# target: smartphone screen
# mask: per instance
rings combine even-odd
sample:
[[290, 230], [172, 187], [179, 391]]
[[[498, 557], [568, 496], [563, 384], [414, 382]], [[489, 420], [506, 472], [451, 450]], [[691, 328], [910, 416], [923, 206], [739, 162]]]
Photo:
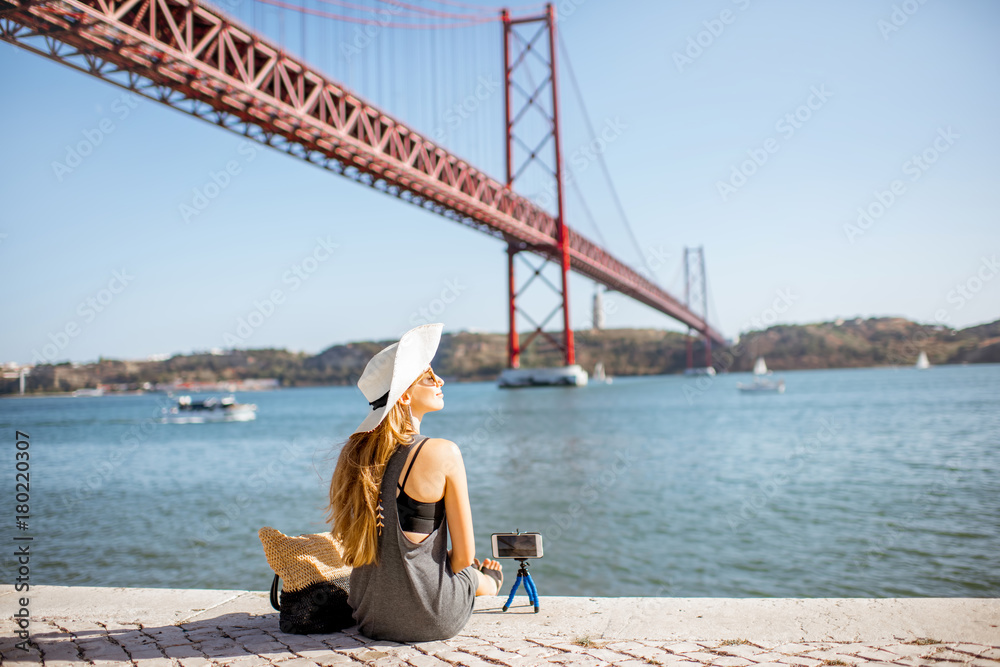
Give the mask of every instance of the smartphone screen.
[[494, 534], [494, 558], [541, 558], [541, 534]]

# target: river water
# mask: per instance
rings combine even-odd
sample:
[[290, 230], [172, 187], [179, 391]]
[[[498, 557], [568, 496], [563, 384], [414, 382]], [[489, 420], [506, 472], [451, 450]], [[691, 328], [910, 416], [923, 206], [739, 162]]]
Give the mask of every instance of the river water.
[[[468, 473], [478, 555], [487, 556], [490, 533], [515, 530], [543, 532], [545, 556], [530, 565], [540, 595], [783, 597], [1000, 596], [1000, 364], [913, 369], [888, 368], [786, 372], [784, 395], [745, 395], [735, 389], [746, 373], [698, 379], [669, 376], [617, 378], [608, 386], [500, 390], [492, 383], [445, 384], [445, 410], [425, 416], [422, 433], [454, 440], [462, 450]], [[156, 419], [168, 399], [161, 395], [8, 399], [0, 401], [8, 482], [4, 542], [10, 546], [14, 532], [32, 536], [31, 582], [39, 584], [267, 590], [272, 576], [256, 534], [267, 525], [291, 535], [325, 531], [324, 504], [339, 445], [364, 418], [367, 404], [354, 386], [237, 394], [237, 400], [258, 404], [258, 420], [243, 423], [163, 424]], [[28, 531], [14, 529], [14, 429], [30, 433], [30, 518]], [[5, 548], [0, 559], [12, 584], [14, 548]], [[512, 560], [505, 569], [508, 590], [517, 566]]]

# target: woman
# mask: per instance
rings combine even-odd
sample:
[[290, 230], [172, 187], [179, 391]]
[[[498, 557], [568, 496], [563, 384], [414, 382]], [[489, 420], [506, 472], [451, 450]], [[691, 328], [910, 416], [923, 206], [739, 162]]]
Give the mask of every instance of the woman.
[[[439, 344], [443, 324], [420, 325], [371, 358], [357, 384], [371, 405], [371, 412], [344, 445], [331, 481], [328, 522], [333, 522], [332, 532], [344, 547], [346, 565], [352, 566], [349, 601], [362, 634], [375, 639], [398, 641], [426, 641], [450, 638], [458, 633], [470, 618], [475, 596], [498, 594], [503, 581], [499, 562], [487, 559], [482, 564], [475, 558], [474, 536], [464, 463], [458, 446], [447, 439], [423, 437], [419, 431], [424, 414], [443, 409], [443, 382], [429, 366]], [[446, 548], [450, 533], [452, 549]]]

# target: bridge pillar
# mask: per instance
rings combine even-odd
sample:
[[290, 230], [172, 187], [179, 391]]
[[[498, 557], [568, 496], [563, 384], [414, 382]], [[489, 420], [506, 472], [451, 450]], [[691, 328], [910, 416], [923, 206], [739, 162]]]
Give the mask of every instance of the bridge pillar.
[[507, 247], [508, 265], [509, 320], [508, 353], [508, 368], [520, 368], [520, 351], [518, 335], [516, 324], [516, 306], [515, 302], [516, 292], [516, 287], [514, 267], [514, 258], [517, 251], [510, 243]]
[[[685, 306], [695, 314], [697, 306], [700, 310], [700, 314], [705, 330], [694, 329], [705, 339], [705, 369], [712, 368], [711, 343], [711, 338], [708, 334], [708, 306], [707, 279], [705, 269], [704, 251], [703, 246], [684, 248], [685, 300]], [[689, 324], [687, 340], [687, 369], [692, 371], [694, 366], [692, 328]]]
[[[502, 9], [505, 111], [506, 183], [512, 190], [517, 179], [531, 179], [532, 190], [542, 184], [541, 206], [551, 210], [556, 224], [556, 243], [545, 247], [508, 243], [509, 323], [508, 368], [520, 368], [520, 351], [527, 347], [537, 335], [542, 335], [563, 351], [565, 366], [575, 365], [575, 342], [570, 322], [568, 287], [570, 264], [569, 233], [565, 218], [558, 99], [556, 55], [556, 14], [554, 4], [548, 3], [542, 15], [512, 18], [508, 10]], [[551, 315], [538, 326], [521, 347], [516, 328], [516, 287], [514, 271], [514, 255], [526, 249], [558, 264], [561, 276], [561, 288], [555, 288], [561, 298], [563, 341], [558, 341], [542, 330]], [[551, 164], [544, 159], [545, 148], [551, 140]], [[534, 112], [535, 124], [521, 122], [529, 112]], [[512, 91], [519, 93], [516, 112], [511, 107], [515, 101]], [[548, 38], [547, 48], [540, 46], [539, 42], [544, 35]], [[542, 134], [538, 134], [538, 114], [542, 117]], [[531, 280], [540, 275], [541, 268], [536, 268]], [[518, 160], [516, 146], [524, 155]], [[542, 71], [533, 73], [532, 66]]]

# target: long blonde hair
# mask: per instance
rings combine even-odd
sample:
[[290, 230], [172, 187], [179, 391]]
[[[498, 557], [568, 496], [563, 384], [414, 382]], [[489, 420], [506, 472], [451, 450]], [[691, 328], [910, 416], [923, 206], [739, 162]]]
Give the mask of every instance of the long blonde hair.
[[[345, 563], [353, 568], [377, 562], [378, 529], [378, 509], [381, 483], [387, 463], [399, 443], [412, 444], [415, 433], [406, 406], [397, 401], [372, 432], [352, 434], [342, 448], [330, 485], [327, 523], [332, 523], [332, 533], [343, 545]], [[395, 502], [394, 497], [386, 502]]]

